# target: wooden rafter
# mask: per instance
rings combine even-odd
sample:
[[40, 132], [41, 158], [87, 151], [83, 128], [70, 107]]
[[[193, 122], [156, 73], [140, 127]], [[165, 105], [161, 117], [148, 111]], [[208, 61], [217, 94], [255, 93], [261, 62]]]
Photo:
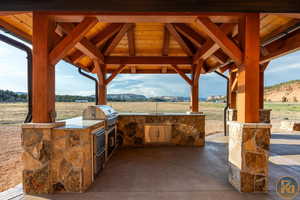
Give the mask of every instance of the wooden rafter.
[[[181, 34], [192, 42], [197, 48], [201, 48], [204, 44], [205, 43], [205, 39], [195, 31], [187, 25], [185, 24], [174, 24], [175, 27], [177, 31], [181, 33]], [[220, 63], [222, 64], [226, 62], [228, 58], [221, 50], [217, 50], [212, 56], [213, 57]]]
[[165, 25], [164, 28], [164, 35], [163, 42], [162, 55], [164, 56], [168, 56], [169, 47], [170, 39], [170, 33], [166, 27]]
[[217, 43], [224, 52], [238, 64], [241, 64], [242, 62], [242, 54], [241, 50], [237, 46], [232, 40], [228, 38], [226, 34], [215, 24], [208, 18], [198, 18], [196, 21], [199, 26], [204, 30], [213, 41]]
[[[111, 24], [108, 26], [90, 40], [92, 44], [93, 44], [97, 47], [99, 47], [102, 45], [114, 35], [118, 32], [119, 32], [123, 24]], [[85, 56], [81, 51], [77, 50], [72, 55], [68, 56], [71, 62], [76, 63], [83, 57]]]
[[[208, 39], [201, 48], [199, 48], [194, 57], [194, 63], [197, 63], [199, 59], [201, 59], [205, 60], [212, 55], [219, 49], [219, 45], [212, 40], [210, 39]], [[234, 24], [222, 24], [220, 28], [226, 35], [232, 32], [233, 28], [234, 28]]]
[[135, 25], [131, 23], [127, 23], [129, 24], [124, 24], [120, 30], [112, 41], [104, 52], [105, 57], [106, 56], [110, 54], [113, 50], [119, 43], [124, 36], [128, 31], [129, 30]]
[[136, 52], [135, 43], [135, 31], [134, 33], [135, 26], [132, 26], [132, 28], [128, 30], [127, 34], [128, 40], [128, 46], [129, 52], [129, 56], [135, 56]]
[[105, 83], [106, 85], [110, 83], [120, 72], [121, 74], [121, 71], [127, 66], [125, 65], [120, 65], [115, 71], [111, 73], [110, 77], [105, 80]]
[[84, 35], [99, 21], [95, 18], [85, 18], [82, 22], [75, 27], [70, 33], [53, 48], [49, 56], [50, 60], [50, 62], [54, 65], [60, 60], [65, 57], [68, 52], [84, 37]]
[[191, 79], [183, 72], [176, 66], [178, 65], [173, 64], [175, 65], [171, 65], [171, 66], [184, 80], [190, 85], [192, 85], [193, 84]]
[[166, 26], [168, 30], [170, 33], [182, 48], [187, 55], [192, 56], [193, 54], [192, 50], [189, 47], [185, 42], [178, 32], [176, 30], [173, 24], [166, 24]]
[[[101, 64], [103, 64], [104, 60], [104, 56], [103, 55], [97, 47], [93, 44], [85, 37], [83, 37], [75, 46], [75, 48], [82, 52], [84, 54], [89, 57], [93, 60], [98, 59]], [[67, 23], [69, 24], [64, 23], [59, 25], [62, 29], [62, 30], [66, 32], [67, 34], [71, 32], [74, 28], [73, 24]]]

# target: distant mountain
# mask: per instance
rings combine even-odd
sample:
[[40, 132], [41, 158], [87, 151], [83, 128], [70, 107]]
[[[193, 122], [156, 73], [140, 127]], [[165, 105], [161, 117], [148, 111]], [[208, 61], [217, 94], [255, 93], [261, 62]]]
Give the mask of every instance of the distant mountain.
[[149, 100], [143, 95], [131, 94], [108, 94], [107, 96], [107, 100], [110, 101], [145, 101]]
[[266, 87], [265, 88], [264, 100], [270, 102], [299, 102], [300, 100], [300, 80], [291, 80], [293, 81], [282, 82], [282, 83]]
[[[185, 102], [190, 101], [190, 97], [174, 96], [160, 96], [147, 98], [146, 96], [137, 94], [133, 94], [127, 93], [129, 94], [108, 94], [107, 96], [107, 100], [110, 101], [134, 102], [140, 101], [141, 102], [145, 101], [160, 102]], [[0, 102], [26, 102], [27, 100], [27, 93], [23, 92], [16, 92], [5, 90], [0, 90]], [[59, 102], [94, 102], [95, 100], [95, 95], [84, 96], [72, 95], [56, 95], [56, 101]], [[206, 101], [206, 99], [204, 98], [200, 98], [200, 101]]]

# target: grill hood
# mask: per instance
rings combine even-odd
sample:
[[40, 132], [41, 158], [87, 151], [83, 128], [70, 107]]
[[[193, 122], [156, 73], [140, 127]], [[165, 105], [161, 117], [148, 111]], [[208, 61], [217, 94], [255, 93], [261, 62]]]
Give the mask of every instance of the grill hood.
[[112, 107], [105, 105], [96, 105], [92, 106], [88, 106], [83, 112], [83, 119], [86, 120], [106, 120], [111, 118], [115, 118], [119, 115], [118, 114]]

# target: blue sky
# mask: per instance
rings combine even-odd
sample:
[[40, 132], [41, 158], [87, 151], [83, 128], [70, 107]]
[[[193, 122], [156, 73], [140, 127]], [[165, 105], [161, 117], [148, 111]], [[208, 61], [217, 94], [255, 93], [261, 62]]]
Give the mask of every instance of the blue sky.
[[[125, 74], [123, 75], [118, 75], [110, 84], [108, 88], [108, 93], [129, 93], [142, 94], [149, 97], [154, 96], [168, 95], [169, 96], [189, 96], [190, 89], [185, 81], [178, 75], [164, 75], [150, 74], [130, 75]], [[4, 89], [21, 92], [27, 92], [27, 83], [26, 54], [21, 51], [2, 42], [0, 42], [0, 89]], [[94, 83], [78, 74], [77, 69], [73, 66], [62, 61], [56, 65], [56, 94], [83, 95], [90, 95], [94, 94]], [[265, 85], [271, 85], [289, 80], [300, 79], [300, 52], [296, 52], [286, 56], [273, 60], [265, 72]], [[221, 78], [213, 73], [200, 76], [200, 96], [205, 97], [213, 95], [225, 95], [226, 82]]]

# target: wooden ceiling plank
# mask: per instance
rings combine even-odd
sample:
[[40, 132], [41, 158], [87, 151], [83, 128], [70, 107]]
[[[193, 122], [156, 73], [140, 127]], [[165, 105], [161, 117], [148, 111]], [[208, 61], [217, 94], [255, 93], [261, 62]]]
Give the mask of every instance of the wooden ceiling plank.
[[192, 85], [192, 80], [183, 72], [177, 67], [178, 66], [174, 64], [170, 66], [185, 80], [189, 85]]
[[50, 58], [50, 62], [54, 65], [60, 60], [66, 56], [69, 50], [70, 51], [84, 36], [98, 21], [96, 18], [85, 18], [82, 22], [75, 27], [69, 34], [54, 47], [50, 53], [49, 58]]
[[162, 55], [164, 56], [168, 56], [169, 47], [170, 39], [170, 33], [166, 27], [165, 25], [164, 28], [164, 35], [163, 42]]
[[[99, 61], [102, 65], [104, 61], [104, 57], [103, 55], [97, 47], [93, 44], [85, 37], [83, 37], [75, 46], [76, 50], [77, 49], [87, 56], [94, 60], [95, 59], [99, 59]], [[62, 30], [68, 34], [74, 29], [74, 28], [73, 24], [67, 23], [69, 24], [63, 23], [65, 24], [59, 24], [59, 25], [62, 29]]]
[[135, 26], [134, 26], [130, 29], [129, 29], [127, 33], [128, 41], [129, 56], [135, 56], [136, 52], [135, 41]]
[[206, 32], [213, 41], [217, 43], [224, 52], [238, 64], [241, 64], [242, 62], [242, 54], [241, 50], [237, 46], [232, 40], [228, 38], [226, 34], [215, 24], [209, 19], [207, 18], [198, 18], [197, 20], [197, 24]]
[[32, 41], [32, 36], [20, 29], [12, 25], [1, 19], [0, 20], [0, 27], [2, 27], [6, 30], [14, 35], [21, 37], [22, 39], [29, 43], [33, 42]]
[[170, 33], [182, 48], [187, 55], [192, 56], [193, 54], [193, 52], [192, 51], [184, 41], [177, 31], [176, 30], [173, 24], [166, 24], [166, 26], [168, 30]]
[[120, 65], [115, 71], [111, 73], [110, 77], [106, 79], [106, 82], [105, 80], [106, 85], [110, 83], [120, 72], [121, 74], [121, 71], [127, 66], [125, 65]]
[[182, 56], [105, 56], [104, 61], [105, 64], [151, 64], [155, 65], [172, 64], [187, 64], [191, 65], [192, 63], [192, 57]]
[[128, 24], [124, 24], [121, 29], [117, 34], [113, 40], [109, 45], [105, 51], [104, 50], [104, 55], [106, 56], [110, 54], [113, 50], [119, 43], [124, 36], [128, 31], [130, 29], [135, 25], [131, 23], [126, 23]]
[[[104, 43], [114, 35], [118, 32], [119, 32], [123, 24], [110, 24], [110, 25], [103, 29], [100, 33], [95, 36], [90, 40], [92, 44], [93, 44], [98, 47]], [[81, 51], [78, 50], [73, 53], [73, 54], [69, 56], [69, 58], [73, 63], [77, 63], [84, 55]]]

